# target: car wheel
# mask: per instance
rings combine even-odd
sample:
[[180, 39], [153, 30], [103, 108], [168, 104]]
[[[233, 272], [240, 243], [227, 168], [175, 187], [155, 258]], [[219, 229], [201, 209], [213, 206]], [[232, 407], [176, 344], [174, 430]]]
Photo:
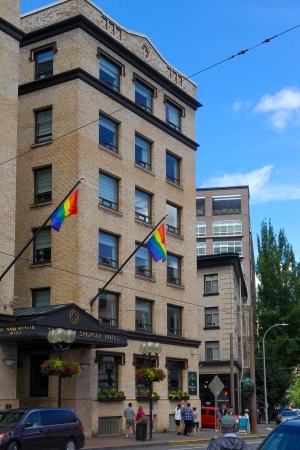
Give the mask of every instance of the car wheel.
[[18, 450], [18, 444], [15, 442], [11, 442], [13, 443], [10, 443], [7, 449], [8, 450]]
[[66, 443], [65, 450], [76, 450], [77, 447], [75, 441], [73, 439], [69, 439]]

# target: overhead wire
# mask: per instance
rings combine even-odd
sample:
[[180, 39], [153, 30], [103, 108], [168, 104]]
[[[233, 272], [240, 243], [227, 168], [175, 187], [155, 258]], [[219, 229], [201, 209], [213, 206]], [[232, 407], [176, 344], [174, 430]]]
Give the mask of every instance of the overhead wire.
[[[231, 60], [238, 56], [241, 56], [254, 49], [266, 43], [270, 42], [274, 39], [279, 37], [299, 27], [300, 27], [300, 23], [288, 29], [269, 38], [264, 39], [263, 41], [256, 44], [250, 47], [240, 51], [224, 59], [205, 68], [198, 71], [191, 75], [182, 78], [182, 80], [187, 80], [192, 78], [219, 65]], [[82, 129], [99, 121], [99, 117], [97, 119], [76, 128], [53, 139], [52, 138], [52, 142], [56, 141], [73, 133]], [[36, 148], [32, 148], [27, 151], [6, 160], [0, 163], [0, 166], [29, 153]], [[171, 84], [157, 90], [157, 92], [160, 92], [170, 88], [179, 83], [180, 82], [172, 82]], [[122, 107], [112, 112], [108, 113], [111, 116], [121, 111], [127, 107], [123, 106]]]

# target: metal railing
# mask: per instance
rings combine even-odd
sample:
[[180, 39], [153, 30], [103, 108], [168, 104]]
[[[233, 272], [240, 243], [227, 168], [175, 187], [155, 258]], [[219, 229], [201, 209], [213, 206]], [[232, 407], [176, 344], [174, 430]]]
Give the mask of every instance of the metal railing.
[[117, 435], [121, 433], [121, 417], [119, 416], [112, 416], [108, 417], [99, 417], [98, 420], [98, 435]]

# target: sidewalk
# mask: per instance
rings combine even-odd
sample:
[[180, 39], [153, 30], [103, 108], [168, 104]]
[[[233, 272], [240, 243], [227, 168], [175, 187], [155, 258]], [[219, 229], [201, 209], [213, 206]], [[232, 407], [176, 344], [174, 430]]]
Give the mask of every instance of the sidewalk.
[[[125, 435], [110, 436], [106, 436], [86, 438], [84, 450], [92, 450], [131, 449], [137, 446], [143, 446], [152, 447], [157, 445], [164, 446], [191, 443], [209, 443], [212, 438], [215, 437], [221, 436], [221, 432], [216, 432], [212, 429], [202, 429], [199, 437], [178, 436], [175, 431], [166, 433], [154, 432], [152, 437], [152, 441], [137, 441], [131, 433], [127, 439]], [[258, 434], [256, 435], [242, 433], [237, 435], [241, 438], [263, 438], [269, 434], [271, 430], [277, 425], [273, 423], [268, 426], [267, 428], [265, 424], [258, 424]]]

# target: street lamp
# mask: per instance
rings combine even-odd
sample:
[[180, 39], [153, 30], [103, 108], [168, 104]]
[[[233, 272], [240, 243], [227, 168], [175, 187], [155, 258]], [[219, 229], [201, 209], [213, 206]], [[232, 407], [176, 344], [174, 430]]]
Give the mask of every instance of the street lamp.
[[270, 327], [265, 333], [263, 337], [263, 359], [264, 379], [264, 394], [265, 412], [266, 424], [268, 424], [268, 409], [267, 394], [266, 375], [265, 353], [265, 338], [267, 333], [273, 328], [277, 326], [288, 326], [288, 324], [284, 323], [280, 324], [276, 324]]
[[[158, 354], [162, 351], [162, 347], [160, 343], [156, 343], [148, 342], [146, 343], [141, 343], [139, 348], [141, 353], [145, 356], [148, 355], [148, 367], [151, 368], [152, 366], [152, 361], [157, 359], [158, 358]], [[149, 383], [149, 400], [150, 420], [150, 424], [149, 422], [150, 429], [149, 440], [152, 440], [153, 417], [153, 383], [151, 380]]]
[[[59, 359], [61, 359], [62, 353], [70, 348], [70, 344], [74, 342], [76, 336], [74, 330], [65, 330], [59, 327], [58, 329], [50, 331], [47, 336], [48, 341], [52, 344], [54, 350], [59, 351]], [[61, 373], [59, 373], [58, 378], [58, 407], [61, 407]]]

